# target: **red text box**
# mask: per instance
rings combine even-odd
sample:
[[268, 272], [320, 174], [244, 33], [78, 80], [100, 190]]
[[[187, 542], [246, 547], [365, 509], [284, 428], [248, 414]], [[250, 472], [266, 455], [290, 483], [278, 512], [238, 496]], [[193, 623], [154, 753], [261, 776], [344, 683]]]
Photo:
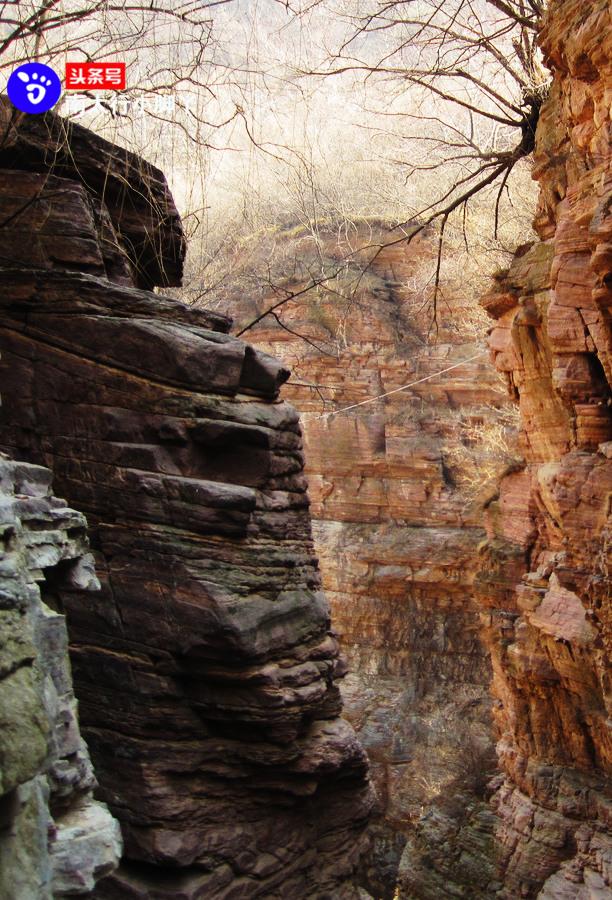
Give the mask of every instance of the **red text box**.
[[101, 90], [124, 90], [126, 86], [126, 66], [124, 62], [86, 63], [67, 62], [65, 73], [65, 90], [86, 90], [90, 91]]

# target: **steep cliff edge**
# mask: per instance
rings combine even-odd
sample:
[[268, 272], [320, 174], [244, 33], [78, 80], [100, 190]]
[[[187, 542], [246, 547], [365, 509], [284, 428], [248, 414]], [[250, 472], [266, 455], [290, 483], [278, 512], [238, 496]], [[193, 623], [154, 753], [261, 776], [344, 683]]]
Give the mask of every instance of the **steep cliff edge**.
[[[491, 731], [489, 689], [491, 674], [472, 589], [483, 532], [480, 506], [514, 452], [514, 414], [501, 380], [489, 362], [476, 317], [477, 295], [468, 287], [444, 283], [436, 334], [432, 333], [432, 311], [426, 293], [436, 253], [429, 237], [382, 248], [398, 235], [381, 220], [356, 220], [347, 231], [339, 222], [318, 223], [317, 234], [300, 227], [259, 234], [237, 249], [230, 267], [238, 289], [220, 297], [241, 328], [286, 293], [297, 295], [278, 310], [280, 323], [269, 316], [248, 333], [258, 346], [282, 359], [294, 372], [285, 390], [303, 414], [306, 466], [311, 495], [315, 543], [321, 563], [323, 582], [351, 669], [342, 686], [346, 712], [369, 754], [379, 802], [372, 829], [373, 844], [362, 873], [366, 885], [377, 898], [394, 896], [400, 856], [405, 896], [438, 897], [452, 885], [457, 896], [488, 897], [494, 880], [493, 816], [485, 801], [486, 782], [495, 768]], [[244, 293], [242, 279], [254, 268], [251, 252], [276, 261], [268, 276], [275, 286]], [[314, 272], [336, 273], [329, 287], [304, 292]], [[353, 409], [353, 405], [414, 382], [413, 387]]]
[[57, 489], [87, 514], [101, 591], [96, 594], [56, 591], [68, 617], [76, 691], [103, 798], [122, 824], [126, 857], [120, 870], [96, 888], [100, 898], [354, 897], [352, 881], [371, 804], [365, 755], [350, 726], [339, 717], [341, 703], [336, 679], [344, 674], [320, 581], [311, 534], [298, 415], [277, 393], [288, 373], [278, 362], [226, 334], [230, 321], [136, 287], [179, 282], [184, 246], [178, 217], [161, 173], [79, 127], [68, 129], [55, 116], [10, 123], [10, 107], [2, 106], [4, 142], [0, 152], [0, 189], [6, 214], [2, 220], [11, 257], [0, 270], [3, 408], [0, 441], [12, 455], [51, 467]]
[[612, 893], [612, 809], [609, 792], [612, 749], [610, 726], [610, 541], [612, 481], [612, 373], [610, 317], [612, 302], [612, 180], [610, 143], [610, 93], [612, 86], [612, 25], [608, 0], [590, 2], [550, 2], [540, 43], [553, 74], [552, 91], [541, 112], [535, 154], [535, 174], [542, 188], [536, 223], [541, 242], [520, 249], [513, 263], [484, 303], [497, 322], [490, 339], [493, 357], [520, 406], [525, 468], [503, 479], [497, 499], [488, 506], [489, 543], [484, 550], [478, 589], [494, 670], [495, 718], [499, 736], [498, 753], [504, 776], [494, 799], [502, 824], [499, 834], [504, 885], [500, 897], [605, 898]]

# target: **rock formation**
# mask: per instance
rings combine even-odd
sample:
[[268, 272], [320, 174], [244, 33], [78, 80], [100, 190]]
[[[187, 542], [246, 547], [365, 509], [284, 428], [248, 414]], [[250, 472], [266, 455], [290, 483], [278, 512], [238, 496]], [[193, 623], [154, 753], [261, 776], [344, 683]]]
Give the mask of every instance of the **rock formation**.
[[612, 372], [610, 320], [612, 301], [612, 184], [610, 142], [610, 92], [612, 85], [612, 21], [608, 0], [553, 2], [549, 3], [540, 42], [553, 76], [552, 90], [542, 110], [536, 137], [535, 174], [541, 189], [536, 225], [541, 241], [521, 249], [484, 304], [497, 321], [490, 338], [493, 357], [520, 406], [524, 468], [505, 477], [487, 515], [489, 541], [483, 552], [478, 587], [486, 638], [492, 657], [499, 761], [504, 772], [494, 799], [502, 824], [499, 833], [504, 898], [605, 898], [612, 896], [612, 848], [609, 782], [612, 754], [610, 726], [610, 544], [612, 480]]
[[[445, 302], [440, 304], [437, 336], [432, 335], [431, 306], [423, 292], [435, 262], [435, 249], [428, 237], [379, 249], [398, 235], [383, 222], [366, 220], [354, 223], [349, 236], [333, 221], [320, 226], [316, 235], [300, 227], [252, 237], [251, 244], [264, 259], [278, 257], [271, 274], [275, 290], [242, 282], [254, 268], [250, 244], [239, 246], [230, 268], [238, 286], [222, 298], [240, 329], [286, 292], [298, 295], [278, 310], [279, 322], [268, 316], [248, 333], [258, 346], [280, 357], [294, 371], [285, 391], [302, 412], [316, 551], [321, 561], [324, 586], [351, 670], [342, 687], [346, 711], [370, 757], [378, 797], [377, 816], [371, 831], [375, 840], [362, 876], [375, 897], [393, 897], [402, 850], [402, 883], [419, 897], [439, 897], [450, 882], [473, 897], [488, 896], [496, 874], [492, 850], [494, 817], [484, 801], [487, 781], [495, 769], [489, 705], [490, 670], [471, 587], [478, 565], [478, 546], [484, 539], [480, 506], [513, 456], [514, 416], [502, 382], [491, 366], [474, 317], [478, 297], [445, 283]], [[330, 274], [341, 268], [329, 289], [301, 293], [317, 270]], [[330, 413], [415, 381], [414, 388], [336, 415]], [[370, 254], [373, 258], [364, 275], [362, 269]]]
[[[320, 586], [310, 527], [298, 414], [277, 396], [288, 370], [265, 353], [228, 336], [229, 319], [143, 290], [179, 284], [184, 246], [180, 223], [161, 174], [142, 161], [52, 116], [13, 119], [2, 105], [0, 164], [3, 246], [1, 311], [3, 404], [0, 447], [35, 468], [1, 459], [3, 510], [9, 528], [1, 623], [21, 622], [23, 634], [0, 655], [1, 715], [12, 723], [3, 744], [0, 861], [23, 839], [41, 847], [37, 867], [18, 874], [48, 886], [53, 878], [96, 877], [114, 862], [113, 827], [102, 806], [89, 806], [92, 778], [78, 734], [68, 749], [48, 736], [60, 709], [74, 711], [62, 653], [52, 662], [35, 646], [41, 622], [61, 629], [61, 609], [68, 615], [77, 696], [103, 799], [121, 822], [126, 848], [125, 863], [95, 890], [103, 898], [350, 897], [371, 800], [363, 751], [340, 713], [337, 679], [344, 671]], [[612, 179], [610, 161], [611, 26], [609, 0], [550, 0], [540, 41], [554, 80], [538, 124], [534, 171], [542, 191], [535, 223], [541, 240], [520, 249], [483, 304], [496, 321], [489, 340], [493, 359], [521, 413], [520, 463], [508, 449], [506, 472], [495, 490], [475, 490], [466, 461], [477, 455], [477, 483], [494, 474], [486, 451], [475, 452], [494, 410], [500, 439], [506, 440], [505, 402], [475, 340], [464, 335], [467, 310], [457, 293], [441, 315], [439, 341], [429, 346], [427, 307], [419, 307], [419, 259], [429, 254], [427, 239], [376, 254], [365, 278], [344, 265], [347, 244], [377, 245], [385, 223], [361, 223], [354, 234], [323, 227], [311, 247], [299, 229], [286, 237], [294, 257], [314, 263], [331, 289], [285, 304], [279, 319], [250, 334], [299, 370], [288, 392], [304, 412], [316, 540], [336, 618], [354, 671], [345, 684], [349, 713], [372, 757], [379, 798], [373, 853], [361, 874], [378, 897], [392, 892], [399, 860], [398, 897], [604, 900], [612, 895], [610, 688], [610, 498], [612, 494]], [[44, 843], [48, 785], [55, 824], [87, 810], [108, 828], [106, 851], [89, 866], [61, 868], [63, 841]], [[83, 593], [84, 520], [50, 497], [41, 465], [51, 468], [57, 490], [88, 517], [101, 592]], [[489, 773], [489, 665], [499, 767], [490, 808], [484, 784]], [[10, 687], [24, 678], [30, 739], [18, 735]], [[445, 370], [449, 372], [370, 405], [330, 417], [324, 414]], [[245, 325], [271, 298], [226, 298]], [[39, 597], [41, 535], [49, 578]], [[299, 292], [305, 273], [296, 270], [283, 287]], [[16, 552], [31, 571], [14, 576]], [[473, 499], [485, 504], [485, 535]]]
[[277, 393], [289, 374], [276, 360], [227, 335], [230, 320], [139, 288], [179, 283], [184, 245], [179, 219], [161, 173], [88, 132], [49, 116], [10, 121], [9, 107], [3, 106], [0, 188], [5, 239], [0, 308], [3, 401], [0, 445], [13, 456], [50, 467], [56, 488], [87, 515], [101, 592], [88, 594], [56, 587], [67, 616], [80, 717], [100, 782], [100, 795], [120, 821], [126, 849], [122, 867], [95, 890], [99, 898], [354, 897], [352, 883], [371, 803], [365, 755], [350, 726], [339, 717], [341, 703], [337, 680], [344, 672], [320, 581], [311, 534], [298, 415]]
[[0, 823], [0, 896], [9, 900], [42, 900], [89, 893], [97, 881], [116, 868], [121, 852], [120, 828], [103, 804], [91, 798], [96, 784], [86, 746], [80, 736], [68, 657], [65, 620], [59, 609], [58, 594], [98, 588], [88, 547], [85, 518], [50, 493], [51, 473], [45, 468], [12, 461], [0, 453]]

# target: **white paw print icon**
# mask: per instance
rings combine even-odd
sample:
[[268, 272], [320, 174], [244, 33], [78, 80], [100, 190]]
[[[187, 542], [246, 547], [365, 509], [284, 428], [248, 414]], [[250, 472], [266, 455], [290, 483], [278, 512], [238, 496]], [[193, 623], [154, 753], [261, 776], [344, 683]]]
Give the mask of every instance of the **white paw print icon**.
[[37, 72], [33, 72], [31, 75], [26, 72], [20, 71], [16, 73], [18, 78], [26, 84], [26, 90], [28, 93], [30, 102], [35, 105], [40, 103], [46, 95], [48, 87], [52, 84], [51, 80], [42, 74], [39, 76]]

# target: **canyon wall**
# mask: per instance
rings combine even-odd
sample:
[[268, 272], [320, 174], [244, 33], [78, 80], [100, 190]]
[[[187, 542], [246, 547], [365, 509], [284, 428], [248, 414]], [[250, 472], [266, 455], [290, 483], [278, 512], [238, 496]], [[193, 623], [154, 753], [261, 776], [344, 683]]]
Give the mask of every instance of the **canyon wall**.
[[610, 146], [610, 102], [612, 86], [612, 21], [608, 0], [584, 2], [552, 0], [543, 24], [540, 43], [554, 79], [538, 124], [534, 174], [541, 187], [536, 225], [541, 241], [519, 249], [512, 264], [483, 303], [497, 321], [490, 340], [494, 361], [519, 404], [525, 466], [502, 480], [498, 497], [487, 506], [488, 544], [482, 548], [482, 564], [477, 586], [486, 640], [491, 653], [499, 761], [503, 772], [493, 801], [502, 822], [498, 834], [503, 885], [500, 897], [579, 898], [604, 898], [612, 895], [612, 810], [609, 791], [612, 748], [610, 729], [610, 543], [612, 480], [612, 372], [610, 314], [612, 303], [612, 176]]
[[[480, 339], [485, 327], [475, 294], [445, 282], [435, 324], [427, 288], [435, 262], [435, 246], [428, 235], [389, 245], [398, 234], [382, 221], [360, 220], [347, 229], [339, 222], [320, 223], [317, 232], [297, 227], [257, 235], [237, 249], [229, 267], [237, 287], [221, 295], [239, 330], [286, 293], [297, 295], [277, 309], [278, 321], [268, 316], [247, 333], [257, 345], [281, 358], [293, 371], [285, 390], [302, 413], [315, 542], [326, 592], [350, 667], [342, 688], [346, 711], [370, 757], [378, 801], [371, 833], [374, 842], [362, 872], [363, 883], [378, 898], [394, 896], [400, 856], [404, 896], [439, 897], [453, 885], [458, 896], [490, 897], [496, 880], [493, 846], [494, 817], [485, 800], [487, 781], [495, 771], [489, 697], [491, 673], [472, 590], [483, 532], [481, 506], [494, 493], [501, 469], [514, 465], [514, 409]], [[269, 282], [249, 283], [249, 273], [258, 267], [253, 253], [271, 261]], [[413, 382], [413, 387], [361, 406], [353, 405]], [[330, 280], [315, 290], [302, 291], [323, 275]]]
[[[610, 502], [612, 482], [612, 371], [609, 309], [612, 304], [612, 238], [610, 140], [611, 30], [609, 3], [552, 2], [543, 23], [541, 45], [554, 81], [540, 114], [533, 172], [541, 187], [535, 226], [541, 240], [519, 248], [509, 269], [500, 274], [482, 305], [496, 321], [490, 340], [492, 358], [521, 414], [520, 445], [497, 489], [471, 498], [483, 504], [487, 540], [480, 543], [480, 518], [465, 500], [471, 488], [460, 468], [465, 451], [482, 445], [482, 424], [503, 407], [489, 371], [478, 361], [373, 404], [326, 416], [441, 369], [478, 348], [451, 330], [465, 321], [466, 310], [443, 310], [444, 326], [435, 349], [429, 348], [418, 290], [418, 258], [428, 250], [416, 241], [403, 257], [397, 245], [383, 251], [384, 227], [375, 222], [274, 234], [274, 240], [292, 245], [290, 256], [307, 263], [272, 274], [277, 282], [249, 304], [228, 298], [244, 326], [285, 293], [298, 295], [250, 332], [260, 345], [291, 362], [296, 374], [292, 397], [305, 414], [307, 456], [317, 543], [328, 591], [353, 672], [344, 684], [349, 713], [371, 755], [379, 797], [374, 846], [364, 878], [374, 891], [388, 889], [402, 844], [397, 890], [400, 897], [467, 896], [601, 898], [611, 896], [610, 775]], [[487, 774], [484, 699], [488, 656], [493, 669], [493, 709], [500, 775], [493, 780], [492, 812], [477, 796], [468, 768]], [[359, 248], [375, 248], [363, 277]], [[322, 283], [305, 297], [302, 291], [313, 277]]]
[[[126, 850], [123, 865], [95, 888], [98, 898], [351, 897], [372, 799], [363, 749], [340, 713], [338, 679], [346, 673], [321, 589], [316, 553], [351, 671], [343, 683], [348, 715], [370, 755], [378, 796], [370, 853], [359, 875], [376, 897], [605, 900], [612, 893], [609, 542], [612, 488], [612, 172], [610, 162], [611, 23], [608, 0], [551, 0], [540, 40], [554, 80], [538, 126], [534, 173], [541, 186], [536, 243], [521, 247], [482, 304], [495, 321], [489, 344], [508, 397], [483, 352], [470, 298], [451, 290], [439, 308], [435, 342], [422, 269], [433, 253], [427, 236], [381, 250], [389, 231], [385, 222], [321, 223], [316, 233], [286, 228], [265, 238], [287, 248], [270, 285], [221, 297], [241, 328], [281, 295], [299, 294], [250, 333], [259, 350], [228, 336], [230, 320], [150, 291], [180, 284], [184, 247], [181, 225], [161, 172], [89, 133], [51, 115], [25, 120], [1, 104], [0, 189], [3, 240], [0, 306], [2, 389], [0, 483], [4, 548], [0, 624], [9, 639], [0, 656], [0, 715], [3, 732], [0, 831], [0, 875], [53, 892], [86, 891], [115, 864], [119, 844], [113, 819], [92, 796], [94, 778], [75, 722], [62, 621], [66, 613], [81, 721], [100, 783], [99, 796], [121, 823]], [[45, 465], [66, 502], [87, 514], [100, 589], [95, 592], [82, 516], [52, 497]], [[289, 372], [269, 351], [295, 370], [284, 392], [305, 415], [305, 448], [296, 411], [277, 395]], [[520, 453], [513, 445], [508, 395], [521, 411]], [[303, 467], [305, 449], [312, 497], [314, 544]], [[499, 774], [493, 775], [490, 680]], [[409, 384], [410, 388], [354, 409], [343, 409]], [[51, 660], [39, 640], [52, 631], [56, 653]], [[321, 289], [301, 293], [314, 274]]]
[[340, 716], [338, 680], [344, 672], [321, 585], [311, 533], [298, 414], [277, 395], [289, 372], [276, 360], [227, 335], [229, 318], [190, 308], [143, 287], [179, 285], [184, 251], [182, 228], [162, 174], [136, 157], [53, 115], [22, 117], [3, 102], [0, 156], [3, 240], [0, 305], [2, 404], [0, 445], [14, 457], [51, 468], [56, 489], [87, 516], [101, 591], [89, 593], [54, 582], [55, 605], [66, 612], [80, 718], [100, 784], [99, 794], [120, 822], [126, 851], [122, 866], [95, 888], [98, 898], [357, 897], [352, 882], [372, 801], [365, 755], [351, 728]]

